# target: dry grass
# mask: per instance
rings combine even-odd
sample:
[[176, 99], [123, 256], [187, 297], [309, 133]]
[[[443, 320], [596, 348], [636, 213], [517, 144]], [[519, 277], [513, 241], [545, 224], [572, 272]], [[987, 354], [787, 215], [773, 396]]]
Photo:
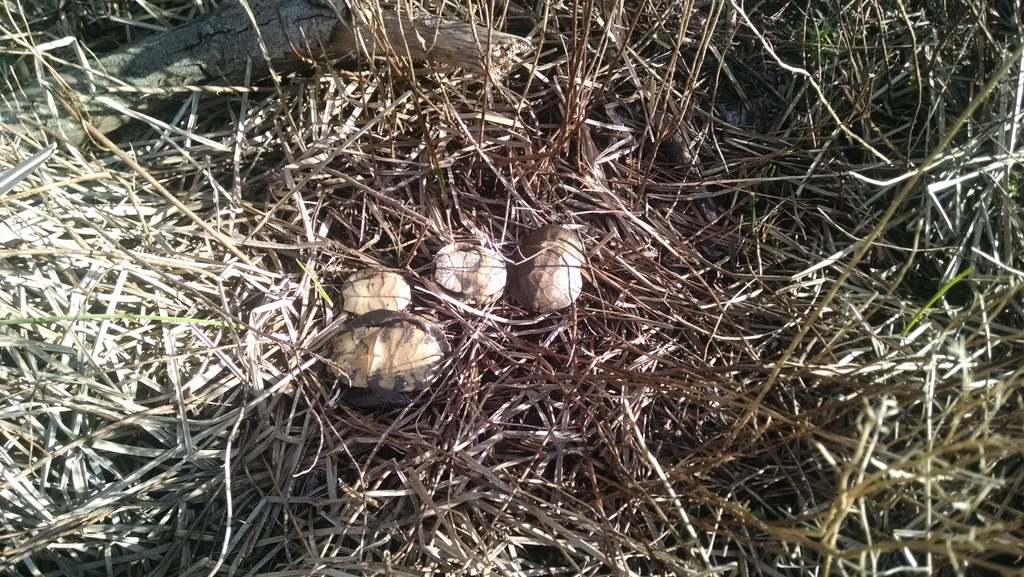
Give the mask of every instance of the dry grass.
[[[431, 574], [1011, 575], [1024, 560], [1024, 241], [1021, 177], [1023, 25], [1011, 2], [875, 3], [745, 3], [645, 2], [558, 4], [545, 13], [448, 4], [440, 11], [531, 36], [539, 50], [501, 86], [420, 63], [356, 61], [241, 97], [193, 93], [163, 119], [179, 131], [140, 124], [116, 138], [131, 164], [104, 150], [57, 149], [0, 199], [0, 570], [25, 575], [264, 575]], [[342, 321], [336, 288], [347, 273], [369, 264], [400, 268], [414, 284], [415, 309], [441, 322], [456, 349], [443, 384], [405, 411], [361, 412], [337, 405], [321, 356]], [[479, 312], [439, 295], [430, 281], [430, 255], [453, 238], [484, 238], [508, 251], [527, 229], [552, 221], [586, 225], [590, 277], [576, 309], [537, 319], [505, 302]], [[83, 0], [8, 3], [0, 26], [7, 83], [31, 77], [35, 58], [25, 49], [72, 35], [95, 38], [94, 49], [109, 49], [150, 26], [174, 25], [197, 15], [194, 1], [165, 0], [123, 4]], [[18, 165], [42, 147], [11, 128], [0, 135], [0, 170]], [[151, 178], [173, 193], [180, 207], [155, 192]]]

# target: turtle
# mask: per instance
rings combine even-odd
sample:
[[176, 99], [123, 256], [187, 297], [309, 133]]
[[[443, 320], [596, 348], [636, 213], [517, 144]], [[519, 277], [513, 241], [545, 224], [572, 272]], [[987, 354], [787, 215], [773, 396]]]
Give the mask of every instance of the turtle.
[[411, 313], [380, 309], [363, 314], [350, 321], [345, 329], [334, 338], [332, 354], [328, 368], [347, 387], [340, 395], [341, 400], [353, 406], [368, 408], [408, 405], [419, 392], [431, 386], [439, 374], [441, 366], [452, 350], [443, 331], [431, 321]]
[[496, 252], [485, 247], [470, 243], [458, 242], [446, 246], [435, 255], [434, 264], [434, 279], [444, 289], [469, 304], [488, 304], [498, 299], [505, 288], [507, 273], [503, 257]]
[[584, 260], [584, 245], [574, 230], [563, 225], [549, 225], [535, 230], [526, 236], [519, 245], [510, 276], [508, 289], [511, 297], [526, 308], [542, 313], [553, 312], [570, 306], [582, 292], [582, 267]]
[[342, 285], [341, 290], [343, 301], [342, 308], [355, 315], [361, 315], [377, 309], [399, 311], [408, 307], [411, 302], [411, 288], [402, 276], [394, 272], [371, 268], [360, 270], [350, 275]]

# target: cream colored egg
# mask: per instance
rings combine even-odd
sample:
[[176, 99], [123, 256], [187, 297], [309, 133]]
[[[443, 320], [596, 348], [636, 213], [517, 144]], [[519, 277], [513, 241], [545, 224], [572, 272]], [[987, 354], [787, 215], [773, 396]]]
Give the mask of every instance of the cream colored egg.
[[361, 315], [374, 310], [385, 310], [400, 311], [408, 307], [411, 302], [411, 288], [402, 276], [393, 272], [376, 269], [363, 269], [352, 274], [342, 285], [341, 290], [343, 302], [342, 308], [355, 315]]
[[436, 282], [447, 291], [469, 304], [484, 304], [496, 301], [505, 288], [507, 273], [504, 260], [500, 254], [487, 248], [469, 243], [456, 243], [447, 246], [437, 253], [434, 263], [434, 277]]

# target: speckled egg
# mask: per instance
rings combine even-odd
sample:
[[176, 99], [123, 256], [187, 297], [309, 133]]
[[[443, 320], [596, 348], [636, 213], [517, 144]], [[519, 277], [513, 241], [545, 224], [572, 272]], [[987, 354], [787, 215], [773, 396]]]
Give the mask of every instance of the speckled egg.
[[341, 385], [347, 387], [341, 394], [341, 399], [352, 405], [362, 407], [378, 407], [410, 404], [417, 393], [429, 387], [436, 379], [443, 363], [452, 350], [442, 330], [433, 323], [421, 317], [404, 312], [384, 310], [375, 310], [352, 319], [344, 331], [335, 337], [329, 370], [338, 377]]
[[519, 245], [508, 288], [513, 299], [526, 308], [542, 313], [553, 312], [570, 306], [582, 292], [582, 268], [585, 258], [585, 249], [576, 231], [564, 226], [554, 225], [540, 228], [527, 235]]

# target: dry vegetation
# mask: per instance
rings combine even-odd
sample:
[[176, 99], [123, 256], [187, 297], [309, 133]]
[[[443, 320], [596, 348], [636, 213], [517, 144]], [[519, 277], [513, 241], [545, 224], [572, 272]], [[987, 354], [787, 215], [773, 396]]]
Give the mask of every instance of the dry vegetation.
[[[1021, 160], [1024, 125], [1020, 5], [1009, 1], [745, 2], [589, 2], [544, 6], [447, 4], [430, 9], [530, 37], [537, 50], [500, 85], [426, 63], [354, 59], [240, 94], [182, 92], [175, 110], [112, 135], [124, 159], [101, 147], [59, 147], [0, 194], [0, 572], [24, 575], [268, 575], [425, 574], [978, 575], [1013, 573], [1024, 557], [1024, 231]], [[442, 323], [456, 351], [440, 385], [407, 410], [359, 412], [337, 404], [321, 355], [342, 321], [336, 288], [347, 273], [370, 264], [400, 269], [414, 283], [415, 310]], [[484, 237], [507, 252], [529, 228], [552, 221], [586, 225], [590, 277], [576, 309], [537, 319], [503, 301], [487, 311], [473, 310], [440, 295], [430, 282], [430, 255], [452, 239]], [[74, 36], [97, 52], [196, 17], [209, 1], [7, 0], [1, 23], [6, 102], [52, 58], [78, 59]], [[45, 146], [14, 125], [0, 133], [0, 170], [16, 167]]]

